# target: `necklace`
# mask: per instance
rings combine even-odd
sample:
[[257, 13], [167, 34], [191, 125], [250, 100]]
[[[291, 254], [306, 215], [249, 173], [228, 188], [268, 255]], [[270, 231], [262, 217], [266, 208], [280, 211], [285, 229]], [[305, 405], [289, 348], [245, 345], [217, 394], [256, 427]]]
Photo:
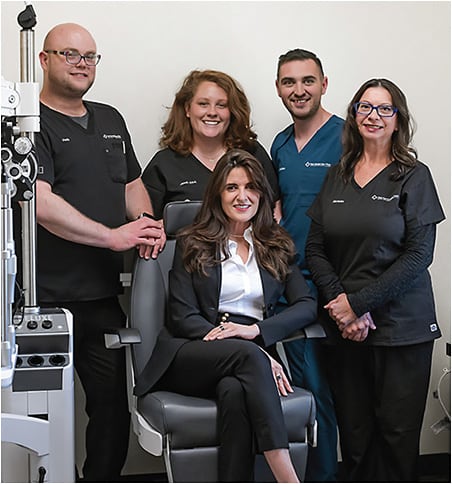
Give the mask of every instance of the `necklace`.
[[236, 234], [230, 234], [230, 237], [235, 237], [244, 238], [244, 235]]
[[225, 150], [222, 146], [221, 150], [217, 151], [213, 156], [209, 155], [205, 155], [196, 150], [192, 150], [192, 154], [199, 160], [203, 163], [211, 165], [216, 163], [219, 159], [225, 152]]

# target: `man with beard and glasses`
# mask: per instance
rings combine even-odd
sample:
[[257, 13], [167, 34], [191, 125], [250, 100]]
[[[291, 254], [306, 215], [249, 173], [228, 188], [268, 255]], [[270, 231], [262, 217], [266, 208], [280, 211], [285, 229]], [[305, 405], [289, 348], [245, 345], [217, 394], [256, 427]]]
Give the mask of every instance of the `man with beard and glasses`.
[[[278, 134], [272, 143], [271, 154], [278, 176], [280, 190], [281, 212], [277, 216], [281, 224], [290, 234], [295, 242], [298, 253], [298, 264], [313, 291], [316, 291], [305, 263], [305, 247], [310, 221], [306, 213], [320, 189], [328, 168], [339, 162], [341, 154], [341, 136], [344, 120], [324, 109], [320, 102], [327, 89], [328, 79], [324, 74], [321, 61], [314, 53], [301, 49], [293, 49], [279, 57], [276, 84], [277, 93], [292, 117], [293, 123]], [[336, 480], [337, 458], [337, 434], [335, 412], [329, 387], [322, 364], [322, 345], [318, 339], [303, 339], [284, 344], [285, 350], [294, 384], [308, 389], [313, 393], [317, 406], [318, 436], [318, 446], [309, 450], [306, 478], [306, 482], [332, 482]], [[281, 300], [279, 305], [284, 307], [285, 301]]]
[[89, 419], [86, 434], [86, 458], [83, 468], [84, 482], [119, 482], [119, 476], [127, 455], [130, 418], [127, 401], [124, 350], [110, 351], [104, 347], [104, 329], [125, 326], [126, 318], [117, 299], [122, 289], [119, 276], [123, 269], [123, 251], [136, 247], [142, 257], [156, 257], [166, 241], [162, 223], [141, 215], [152, 212], [151, 202], [141, 179], [141, 169], [134, 152], [124, 119], [116, 109], [104, 104], [82, 100], [95, 80], [96, 67], [100, 59], [94, 39], [86, 29], [76, 24], [68, 23], [55, 26], [46, 36], [39, 57], [44, 76], [40, 99], [40, 114], [41, 130], [36, 139], [39, 162], [39, 174], [36, 186], [38, 231], [37, 269], [38, 300], [41, 307], [64, 307], [72, 313], [74, 322], [74, 363], [86, 395], [86, 409]]

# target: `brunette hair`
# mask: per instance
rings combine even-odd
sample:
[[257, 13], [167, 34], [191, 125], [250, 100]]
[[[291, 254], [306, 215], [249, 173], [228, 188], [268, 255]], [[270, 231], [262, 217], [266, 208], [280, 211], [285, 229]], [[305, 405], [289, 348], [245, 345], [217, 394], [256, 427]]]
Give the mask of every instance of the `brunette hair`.
[[160, 141], [160, 148], [168, 147], [183, 155], [187, 155], [191, 150], [193, 142], [193, 135], [190, 121], [186, 116], [186, 109], [190, 104], [200, 84], [205, 81], [212, 82], [216, 84], [227, 93], [228, 107], [231, 114], [229, 126], [225, 135], [224, 145], [228, 149], [236, 148], [251, 149], [258, 135], [250, 127], [250, 105], [242, 88], [232, 77], [222, 72], [213, 70], [193, 70], [185, 79], [180, 89], [176, 94], [168, 119], [162, 128], [162, 135]]
[[178, 236], [183, 248], [183, 258], [186, 269], [190, 272], [197, 272], [207, 275], [206, 269], [218, 264], [230, 257], [228, 247], [229, 229], [229, 220], [223, 210], [221, 202], [221, 194], [224, 190], [229, 173], [235, 168], [241, 168], [245, 169], [254, 187], [260, 195], [258, 210], [252, 220], [252, 235], [255, 253], [259, 264], [277, 279], [283, 281], [289, 272], [289, 266], [295, 259], [295, 246], [288, 233], [273, 219], [273, 212], [272, 191], [264, 171], [260, 162], [246, 151], [236, 149], [228, 152], [220, 158], [209, 180], [205, 193], [202, 206], [193, 224], [182, 230]]
[[277, 79], [279, 79], [279, 75], [281, 66], [289, 62], [294, 61], [300, 60], [301, 61], [312, 60], [316, 63], [319, 68], [322, 78], [324, 77], [324, 72], [322, 64], [320, 60], [315, 53], [299, 48], [295, 48], [297, 49], [290, 50], [284, 54], [280, 55], [278, 60], [277, 71]]
[[363, 141], [357, 125], [354, 104], [359, 101], [366, 90], [373, 87], [381, 87], [387, 90], [391, 96], [392, 100], [392, 105], [397, 108], [397, 129], [392, 136], [391, 156], [393, 157], [395, 170], [390, 177], [395, 180], [402, 178], [408, 170], [416, 164], [417, 160], [417, 153], [415, 149], [411, 144], [414, 128], [414, 124], [409, 111], [406, 98], [404, 94], [397, 85], [388, 79], [380, 78], [375, 78], [367, 81], [361, 86], [353, 97], [348, 106], [346, 118], [343, 131], [343, 154], [340, 162], [339, 171], [345, 182], [352, 180], [354, 168], [363, 152]]

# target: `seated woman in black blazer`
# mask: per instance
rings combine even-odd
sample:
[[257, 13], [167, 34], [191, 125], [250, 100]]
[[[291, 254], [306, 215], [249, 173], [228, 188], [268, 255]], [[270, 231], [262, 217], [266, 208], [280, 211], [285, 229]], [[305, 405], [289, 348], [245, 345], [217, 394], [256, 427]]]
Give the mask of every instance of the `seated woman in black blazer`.
[[[225, 482], [248, 482], [253, 480], [254, 451], [262, 452], [278, 482], [299, 482], [288, 452], [288, 439], [281, 408], [280, 395], [284, 396], [293, 391], [275, 350], [275, 343], [316, 319], [316, 304], [303, 277], [294, 262], [295, 247], [289, 235], [273, 219], [272, 192], [261, 164], [250, 154], [242, 150], [231, 150], [220, 159], [208, 183], [202, 207], [193, 224], [183, 230], [179, 236], [170, 280], [169, 323], [160, 336], [151, 358], [137, 383], [135, 394], [142, 395], [151, 390], [167, 390], [191, 396], [217, 399], [218, 406], [220, 443], [219, 458], [219, 480]], [[283, 313], [275, 314], [275, 305], [283, 294], [290, 305]]]

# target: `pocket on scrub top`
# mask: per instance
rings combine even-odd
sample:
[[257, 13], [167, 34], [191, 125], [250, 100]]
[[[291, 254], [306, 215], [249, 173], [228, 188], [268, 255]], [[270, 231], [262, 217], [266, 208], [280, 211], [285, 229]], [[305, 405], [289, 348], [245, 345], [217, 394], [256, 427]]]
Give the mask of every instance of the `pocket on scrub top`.
[[111, 179], [115, 182], [122, 183], [126, 183], [127, 177], [127, 166], [126, 159], [125, 155], [123, 151], [123, 146], [122, 142], [116, 142], [118, 143], [113, 143], [105, 148], [106, 161], [108, 169]]

